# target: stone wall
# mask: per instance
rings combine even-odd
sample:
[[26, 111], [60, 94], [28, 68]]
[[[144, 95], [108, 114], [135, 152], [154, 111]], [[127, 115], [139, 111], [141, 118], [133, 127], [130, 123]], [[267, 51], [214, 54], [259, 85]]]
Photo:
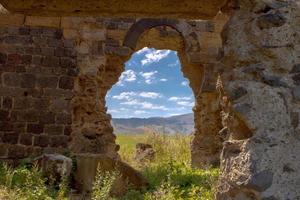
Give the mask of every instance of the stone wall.
[[[2, 159], [14, 159], [49, 151], [58, 151], [69, 150], [75, 153], [104, 153], [113, 158], [118, 158], [118, 150], [110, 123], [111, 116], [106, 113], [105, 96], [108, 90], [117, 82], [120, 75], [124, 70], [124, 62], [128, 60], [133, 53], [146, 45], [177, 50], [182, 64], [182, 71], [189, 81], [196, 98], [195, 112], [195, 133], [192, 145], [192, 159], [195, 166], [205, 166], [218, 163], [221, 149], [221, 174], [217, 191], [217, 199], [232, 200], [264, 199], [262, 200], [300, 199], [299, 156], [299, 98], [300, 12], [299, 0], [280, 0], [252, 0], [234, 1], [228, 0], [221, 10], [230, 16], [229, 22], [226, 16], [220, 15], [210, 21], [193, 20], [141, 19], [108, 19], [93, 17], [35, 17], [19, 15], [1, 15], [0, 22], [1, 110], [0, 114], [1, 136], [0, 155]], [[35, 29], [42, 31], [36, 36], [32, 35]], [[36, 47], [53, 49], [36, 51]], [[69, 132], [71, 136], [67, 148], [66, 143]], [[52, 67], [42, 66], [46, 63], [56, 65]], [[44, 58], [39, 61], [34, 59], [38, 55]], [[46, 61], [52, 55], [55, 59]], [[63, 63], [64, 58], [71, 62]], [[43, 39], [34, 41], [34, 37]]]
[[300, 8], [299, 1], [240, 1], [239, 9], [235, 11], [222, 33], [224, 55], [218, 68], [221, 75], [219, 81], [220, 100], [222, 107], [222, 120], [224, 128], [224, 134], [227, 138], [223, 148], [221, 160], [221, 175], [217, 199], [260, 199], [267, 200], [300, 199], [300, 180], [299, 171], [300, 167], [299, 112], [299, 87], [300, 39]]
[[44, 152], [61, 151], [67, 147], [70, 140], [72, 117], [71, 118], [72, 110], [70, 102], [74, 95], [73, 91], [74, 85], [74, 78], [78, 73], [78, 69], [76, 63], [76, 53], [74, 49], [75, 41], [64, 39], [62, 30], [57, 28], [50, 28], [32, 27], [25, 25], [19, 25], [17, 26], [0, 26], [0, 97], [1, 101], [0, 110], [0, 157], [6, 159], [17, 159], [40, 154]]
[[[197, 100], [195, 107], [195, 135], [192, 150], [193, 165], [200, 167], [218, 163], [221, 149], [221, 142], [217, 134], [220, 128], [220, 122], [218, 113], [206, 117], [205, 113], [209, 112], [212, 103], [215, 113], [219, 112], [217, 101], [211, 102], [210, 94], [201, 95], [208, 92], [216, 93], [213, 81], [208, 87], [202, 87], [203, 76], [210, 77], [208, 72], [216, 61], [221, 45], [220, 29], [227, 19], [220, 17], [213, 21], [193, 20], [145, 19], [137, 20], [129, 18], [115, 19], [91, 17], [37, 17], [20, 15], [2, 14], [0, 19], [1, 35], [0, 51], [1, 57], [1, 93], [3, 103], [3, 126], [12, 126], [1, 131], [2, 137], [3, 154], [1, 158], [21, 158], [33, 155], [32, 148], [37, 155], [43, 152], [59, 152], [70, 151], [74, 153], [104, 153], [114, 158], [118, 157], [118, 149], [110, 122], [111, 116], [106, 113], [105, 97], [108, 91], [117, 81], [124, 69], [124, 64], [134, 52], [144, 47], [153, 47], [159, 49], [170, 49], [178, 52], [182, 65], [182, 70], [185, 77], [189, 79], [191, 87]], [[23, 153], [17, 156], [10, 155], [8, 146], [26, 149]], [[9, 108], [4, 106], [7, 101], [12, 102]], [[22, 130], [13, 127], [25, 126]], [[213, 122], [207, 125], [207, 121]], [[214, 121], [219, 124], [215, 126]], [[5, 138], [14, 138], [9, 140]]]

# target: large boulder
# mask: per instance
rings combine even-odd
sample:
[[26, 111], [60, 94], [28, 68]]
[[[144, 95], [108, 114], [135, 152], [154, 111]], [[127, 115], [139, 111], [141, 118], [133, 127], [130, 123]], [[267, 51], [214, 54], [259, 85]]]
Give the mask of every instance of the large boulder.
[[81, 193], [90, 194], [92, 190], [98, 166], [104, 171], [112, 172], [117, 171], [120, 175], [116, 180], [112, 187], [111, 192], [111, 196], [121, 196], [126, 193], [126, 192], [130, 186], [136, 189], [140, 189], [144, 188], [148, 186], [146, 179], [137, 171], [133, 168], [127, 164], [119, 160], [111, 158], [103, 154], [77, 154], [76, 157], [77, 164], [77, 168], [75, 174], [75, 183], [76, 181], [75, 189]]
[[63, 177], [68, 177], [71, 175], [72, 167], [72, 159], [69, 158], [65, 156], [58, 154], [45, 154], [33, 160], [38, 163], [38, 165], [41, 169], [43, 173], [46, 177], [55, 181], [55, 183], [60, 183]]

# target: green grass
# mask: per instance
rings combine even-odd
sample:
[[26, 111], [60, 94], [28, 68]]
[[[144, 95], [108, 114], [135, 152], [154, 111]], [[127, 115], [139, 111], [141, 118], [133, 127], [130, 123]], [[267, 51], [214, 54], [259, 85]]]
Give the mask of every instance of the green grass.
[[[190, 167], [191, 158], [190, 157], [190, 144], [191, 136], [175, 135], [171, 136], [159, 134], [149, 133], [150, 134], [128, 135], [117, 135], [117, 143], [120, 144], [120, 155], [123, 160], [140, 171], [149, 182], [149, 188], [142, 191], [129, 190], [124, 197], [117, 199], [109, 197], [109, 192], [114, 180], [118, 176], [117, 172], [103, 174], [99, 172], [96, 178], [93, 189], [92, 196], [92, 200], [210, 200], [214, 199], [214, 186], [217, 180], [219, 173], [218, 169], [210, 169], [206, 170], [198, 169], [194, 169]], [[58, 185], [51, 184], [51, 180], [47, 180], [43, 177], [41, 172], [35, 167], [30, 167], [22, 165], [14, 169], [9, 168], [6, 164], [0, 163], [0, 200], [66, 200], [68, 195], [68, 184], [67, 180]], [[140, 142], [150, 144], [153, 146], [156, 152], [156, 157], [153, 162], [141, 164], [135, 162], [134, 158], [135, 152], [135, 145]]]
[[50, 184], [46, 184], [47, 180], [43, 176], [40, 170], [38, 170], [36, 166], [30, 167], [24, 166], [22, 165], [14, 169], [11, 168], [7, 165], [3, 163], [0, 163], [0, 199], [11, 200], [49, 200], [58, 199], [63, 200], [68, 198], [65, 198], [66, 192], [62, 190], [68, 188], [64, 185], [60, 183], [60, 190], [57, 189], [57, 186]]
[[[150, 186], [148, 190], [143, 192], [131, 191], [122, 199], [126, 200], [135, 199], [154, 200], [158, 199], [163, 200], [210, 200], [214, 199], [214, 187], [219, 175], [219, 170], [213, 168], [206, 170], [198, 169], [194, 169], [190, 167], [191, 160], [190, 155], [190, 148], [191, 136], [179, 135], [166, 135], [151, 133], [147, 134], [131, 135], [125, 135], [123, 134], [117, 135], [117, 142], [120, 146], [120, 150], [119, 152], [122, 159], [142, 172], [143, 174], [149, 182]], [[140, 165], [134, 161], [135, 145], [140, 142], [143, 143], [151, 144], [154, 148], [156, 152], [156, 159], [151, 163], [144, 165]]]

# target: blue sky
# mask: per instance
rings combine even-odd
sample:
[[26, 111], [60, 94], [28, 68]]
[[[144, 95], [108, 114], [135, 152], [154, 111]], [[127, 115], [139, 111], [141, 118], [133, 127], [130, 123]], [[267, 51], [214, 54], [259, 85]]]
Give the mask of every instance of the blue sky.
[[111, 114], [113, 118], [127, 118], [134, 117], [143, 118], [160, 116], [165, 117], [187, 113], [191, 113], [194, 102], [194, 97], [188, 84], [188, 80], [184, 78], [181, 70], [181, 65], [176, 51], [151, 49], [146, 47], [132, 55], [131, 59], [125, 63], [125, 69], [118, 81], [108, 93], [106, 97], [106, 101], [109, 113]]

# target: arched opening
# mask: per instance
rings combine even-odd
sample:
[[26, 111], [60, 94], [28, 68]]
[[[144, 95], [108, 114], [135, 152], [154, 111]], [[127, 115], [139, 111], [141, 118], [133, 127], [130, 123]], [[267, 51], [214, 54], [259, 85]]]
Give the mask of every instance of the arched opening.
[[[111, 115], [109, 114], [105, 98], [109, 90], [118, 82], [120, 77], [125, 70], [125, 64], [133, 53], [142, 49], [145, 47], [159, 49], [168, 49], [176, 52], [181, 64], [181, 70], [185, 78], [189, 81], [189, 85], [192, 90], [195, 100], [195, 106], [193, 107], [195, 128], [189, 152], [191, 158], [192, 166], [201, 168], [218, 165], [222, 142], [218, 136], [218, 132], [221, 128], [221, 120], [219, 114], [218, 94], [215, 90], [215, 86], [216, 74], [214, 70], [214, 65], [210, 63], [209, 59], [204, 59], [201, 49], [199, 43], [200, 34], [192, 28], [190, 24], [185, 21], [171, 21], [157, 19], [159, 22], [158, 26], [155, 25], [156, 20], [137, 20], [128, 31], [124, 31], [126, 38], [115, 40], [111, 38], [122, 38], [119, 32], [112, 32], [110, 37], [107, 37], [105, 49], [105, 61], [95, 67], [89, 67], [93, 64], [101, 62], [101, 57], [93, 58], [93, 63], [89, 60], [89, 65], [83, 65], [76, 86], [77, 90], [81, 96], [78, 95], [73, 101], [74, 109], [73, 139], [71, 145], [72, 152], [100, 154], [104, 154], [114, 159], [120, 159], [119, 151], [120, 147], [116, 142], [116, 137], [113, 133], [113, 128], [111, 124]], [[127, 41], [135, 41], [132, 43], [127, 43]]]
[[[117, 137], [117, 142], [120, 146], [120, 151], [121, 159], [135, 165], [133, 158], [138, 156], [142, 157], [148, 155], [134, 155], [135, 147], [136, 143], [147, 143], [160, 149], [160, 155], [156, 154], [156, 158], [163, 159], [162, 157], [179, 160], [182, 156], [182, 161], [190, 164], [190, 147], [191, 137], [194, 132], [194, 115], [192, 109], [194, 106], [194, 94], [189, 86], [189, 82], [183, 75], [181, 68], [181, 63], [176, 51], [166, 50], [160, 50], [146, 47], [133, 54], [129, 60], [125, 64], [125, 68], [118, 81], [107, 94], [106, 99], [106, 104], [108, 108], [108, 113], [112, 114], [112, 124], [114, 129], [114, 133]], [[181, 148], [183, 152], [177, 152], [178, 148]], [[180, 139], [177, 145], [175, 139], [176, 138]], [[179, 147], [181, 141], [184, 147]], [[142, 158], [138, 158], [134, 160], [145, 160]], [[173, 140], [173, 143], [167, 140]], [[176, 145], [171, 147], [170, 144]]]
[[[203, 70], [203, 66], [189, 62], [186, 50], [186, 41], [180, 32], [169, 26], [159, 26], [143, 31], [139, 37], [135, 47], [131, 46], [134, 52], [128, 60], [123, 59], [123, 63], [118, 62], [118, 76], [114, 76], [114, 85], [107, 94], [106, 99], [107, 112], [111, 114], [112, 118], [149, 117], [168, 117], [173, 114], [183, 114], [192, 113], [191, 121], [198, 112], [191, 113], [195, 110], [193, 102], [198, 95], [201, 88]], [[112, 125], [114, 126], [117, 139], [116, 143], [120, 145], [119, 155], [121, 155], [121, 159], [128, 162], [142, 172], [155, 190], [162, 186], [163, 181], [170, 181], [169, 183], [182, 189], [179, 185], [184, 183], [180, 181], [177, 186], [175, 179], [180, 176], [184, 177], [188, 174], [177, 174], [169, 168], [176, 168], [194, 171], [190, 175], [196, 179], [195, 183], [189, 179], [186, 183], [188, 192], [193, 183], [198, 187], [202, 187], [200, 181], [203, 177], [198, 174], [200, 169], [191, 169], [191, 142], [195, 132], [193, 126], [190, 131], [191, 135], [178, 135], [170, 136], [162, 133], [165, 127], [161, 123], [156, 126], [156, 130], [152, 128], [149, 135], [149, 127], [143, 130], [146, 134], [132, 134], [128, 136], [133, 129], [130, 129], [130, 123], [139, 123], [139, 122], [122, 119], [112, 119]], [[208, 175], [212, 181], [208, 181], [205, 186], [208, 193], [212, 195], [212, 186], [217, 177], [215, 172], [214, 175]], [[156, 63], [150, 66], [145, 66], [150, 62], [154, 62], [157, 57], [161, 59], [167, 55], [171, 57], [171, 62]], [[156, 153], [154, 161], [150, 161], [152, 153], [147, 146], [151, 145]], [[147, 151], [143, 151], [142, 154], [146, 152], [151, 154], [138, 157], [138, 152], [147, 147]], [[112, 66], [116, 67], [116, 60], [111, 56]], [[158, 183], [153, 183], [149, 176], [156, 178]], [[166, 83], [166, 79], [175, 79], [170, 84]], [[122, 130], [127, 129], [127, 134], [119, 134]], [[135, 147], [135, 143], [142, 143], [143, 147], [139, 146]], [[172, 176], [171, 180], [164, 180], [167, 176]], [[158, 173], [159, 168], [163, 171], [164, 175]], [[166, 101], [163, 104], [158, 101], [163, 99]], [[155, 108], [154, 112], [148, 108]], [[154, 165], [149, 164], [148, 161], [153, 162]], [[188, 197], [188, 194], [184, 194], [183, 197]], [[148, 159], [145, 164], [145, 157]]]

